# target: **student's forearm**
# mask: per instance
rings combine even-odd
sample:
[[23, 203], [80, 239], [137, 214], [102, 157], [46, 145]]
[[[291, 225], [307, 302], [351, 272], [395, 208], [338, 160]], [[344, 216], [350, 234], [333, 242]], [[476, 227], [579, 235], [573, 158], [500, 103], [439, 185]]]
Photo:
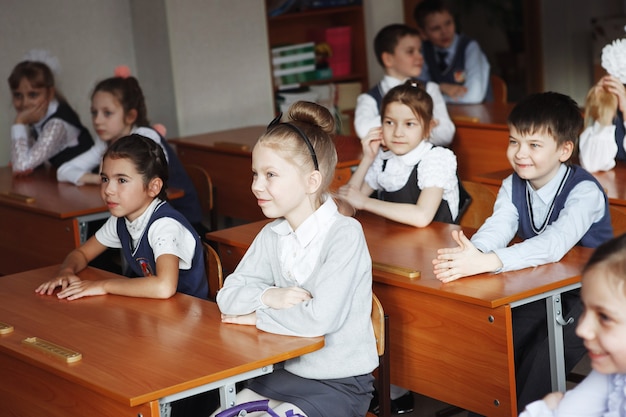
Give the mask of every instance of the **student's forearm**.
[[503, 264], [499, 257], [493, 252], [482, 254], [479, 264], [480, 266], [480, 270], [474, 274], [483, 273], [496, 272], [502, 268]]
[[168, 299], [176, 293], [176, 286], [172, 286], [168, 280], [161, 279], [157, 276], [149, 276], [151, 277], [134, 278], [130, 279], [126, 278], [112, 279], [103, 282], [103, 287], [108, 294], [114, 294], [135, 297], [139, 297], [161, 299]]
[[69, 253], [62, 264], [60, 269], [59, 274], [75, 274], [81, 271], [87, 267], [88, 261], [85, 254], [78, 248]]
[[364, 179], [366, 175], [369, 168], [373, 162], [373, 160], [366, 159], [362, 159], [354, 173], [351, 176], [348, 184], [357, 188], [360, 189], [364, 183]]
[[432, 216], [427, 216], [419, 207], [414, 204], [407, 204], [383, 201], [373, 198], [368, 198], [364, 205], [363, 210], [367, 211], [394, 221], [416, 227], [427, 227], [432, 221]]

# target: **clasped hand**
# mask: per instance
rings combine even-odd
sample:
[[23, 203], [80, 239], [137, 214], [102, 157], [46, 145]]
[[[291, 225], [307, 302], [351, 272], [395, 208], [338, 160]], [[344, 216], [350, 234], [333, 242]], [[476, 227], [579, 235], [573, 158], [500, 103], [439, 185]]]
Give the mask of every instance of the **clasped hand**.
[[480, 273], [485, 271], [481, 270], [481, 263], [479, 260], [484, 254], [478, 250], [464, 234], [462, 231], [452, 230], [452, 236], [458, 247], [439, 249], [437, 257], [432, 261], [434, 266], [434, 273], [437, 279], [443, 282], [450, 282], [468, 276]]

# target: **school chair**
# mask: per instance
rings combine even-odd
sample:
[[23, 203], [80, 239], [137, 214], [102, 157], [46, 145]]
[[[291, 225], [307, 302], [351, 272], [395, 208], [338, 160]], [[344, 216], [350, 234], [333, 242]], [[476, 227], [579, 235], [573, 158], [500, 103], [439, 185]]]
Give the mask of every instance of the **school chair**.
[[626, 208], [624, 209], [618, 207], [613, 205], [609, 205], [609, 210], [611, 218], [611, 223], [613, 228], [614, 236], [616, 237], [621, 235], [626, 232]]
[[461, 181], [463, 186], [471, 196], [472, 200], [467, 209], [460, 219], [459, 225], [476, 229], [478, 229], [488, 217], [492, 214], [495, 201], [497, 196], [495, 191], [487, 185], [481, 183], [470, 181]]
[[183, 167], [186, 172], [189, 176], [198, 195], [202, 210], [204, 216], [209, 218], [210, 224], [209, 230], [213, 231], [217, 229], [217, 220], [215, 210], [213, 210], [214, 204], [214, 199], [213, 195], [214, 191], [212, 181], [210, 175], [201, 166], [190, 164], [185, 164]]
[[493, 95], [493, 103], [507, 103], [508, 97], [508, 90], [506, 82], [500, 77], [494, 74], [490, 74], [490, 83]]
[[[377, 350], [379, 357], [379, 366], [377, 372], [376, 384], [379, 402], [379, 417], [391, 417], [390, 380], [390, 362], [389, 339], [389, 317], [384, 312], [381, 302], [373, 292], [372, 294], [372, 308], [371, 319], [376, 339]], [[365, 417], [376, 417], [376, 414], [368, 412]]]
[[209, 289], [208, 299], [212, 301], [215, 301], [217, 293], [223, 286], [223, 273], [221, 261], [216, 251], [207, 242], [203, 242], [206, 276]]

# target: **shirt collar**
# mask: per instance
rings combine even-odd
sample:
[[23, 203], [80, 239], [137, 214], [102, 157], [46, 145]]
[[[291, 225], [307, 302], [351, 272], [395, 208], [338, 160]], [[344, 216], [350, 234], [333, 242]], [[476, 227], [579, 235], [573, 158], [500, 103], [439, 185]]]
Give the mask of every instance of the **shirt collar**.
[[156, 208], [163, 201], [156, 197], [150, 204], [144, 212], [136, 219], [134, 221], [130, 221], [125, 217], [125, 223], [128, 230], [132, 237], [136, 240], [140, 236]]
[[556, 174], [550, 181], [538, 190], [534, 190], [529, 181], [526, 181], [528, 190], [530, 190], [531, 194], [534, 194], [540, 198], [546, 204], [552, 201], [557, 192], [563, 178], [567, 172], [567, 165], [562, 163], [559, 168]]
[[388, 150], [383, 152], [381, 156], [382, 159], [390, 159], [394, 158], [394, 157], [407, 166], [415, 166], [419, 162], [420, 162], [426, 152], [428, 152], [434, 145], [427, 140], [422, 140], [418, 146], [404, 155], [397, 155], [392, 152]]
[[383, 91], [384, 94], [392, 88], [393, 88], [404, 83], [409, 78], [399, 79], [397, 78], [389, 75], [385, 75], [382, 80], [381, 84]]
[[444, 51], [448, 53], [448, 57], [452, 57], [457, 47], [459, 38], [458, 34], [455, 34], [452, 42], [448, 48], [443, 48], [435, 47], [435, 51], [439, 52], [440, 51]]
[[325, 202], [294, 231], [286, 220], [282, 219], [278, 224], [271, 226], [272, 230], [279, 235], [284, 236], [293, 233], [302, 247], [306, 247], [314, 238], [320, 229], [319, 225], [329, 222], [338, 211], [337, 206], [333, 199], [328, 196]]

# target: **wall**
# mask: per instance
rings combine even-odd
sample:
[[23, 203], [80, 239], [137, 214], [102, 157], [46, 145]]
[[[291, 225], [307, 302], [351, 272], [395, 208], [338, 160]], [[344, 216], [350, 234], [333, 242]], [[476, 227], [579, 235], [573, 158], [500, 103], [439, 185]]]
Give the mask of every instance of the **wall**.
[[[87, 126], [91, 127], [89, 115], [89, 96], [96, 81], [111, 76], [116, 65], [127, 64], [142, 83], [152, 121], [164, 123], [168, 128], [168, 138], [268, 122], [272, 114], [272, 95], [263, 1], [257, 0], [138, 0], [0, 0], [0, 72], [5, 79], [26, 51], [32, 48], [49, 48], [59, 59], [63, 68], [57, 83]], [[590, 18], [624, 13], [624, 0], [542, 0], [543, 25], [544, 89], [568, 93], [581, 103], [591, 82]], [[381, 79], [382, 72], [373, 55], [372, 41], [377, 31], [386, 24], [404, 21], [402, 0], [364, 0], [370, 84]], [[0, 86], [0, 166], [9, 162], [9, 131], [14, 115], [6, 80]]]
[[135, 72], [135, 52], [133, 46], [131, 15], [128, 0], [57, 0], [53, 2], [45, 0], [0, 0], [0, 107], [0, 165], [6, 165], [10, 159], [10, 128], [15, 115], [6, 81], [15, 64], [19, 62], [27, 51], [33, 48], [50, 50], [59, 60], [62, 68], [61, 72], [57, 77], [57, 85], [79, 114], [83, 123], [91, 127], [89, 112], [91, 91], [97, 80], [113, 75], [115, 65], [126, 64]]
[[[89, 112], [91, 90], [97, 81], [113, 75], [114, 67], [127, 64], [142, 83], [151, 121], [164, 123], [168, 129], [168, 137], [193, 134], [268, 122], [273, 114], [269, 62], [263, 2], [248, 0], [106, 0], [0, 0], [0, 72], [6, 80], [13, 67], [30, 48], [49, 49], [60, 60], [63, 70], [57, 77], [57, 84], [80, 115], [84, 124], [91, 128]], [[0, 167], [10, 161], [10, 127], [15, 115], [6, 81], [2, 80], [0, 90]]]

